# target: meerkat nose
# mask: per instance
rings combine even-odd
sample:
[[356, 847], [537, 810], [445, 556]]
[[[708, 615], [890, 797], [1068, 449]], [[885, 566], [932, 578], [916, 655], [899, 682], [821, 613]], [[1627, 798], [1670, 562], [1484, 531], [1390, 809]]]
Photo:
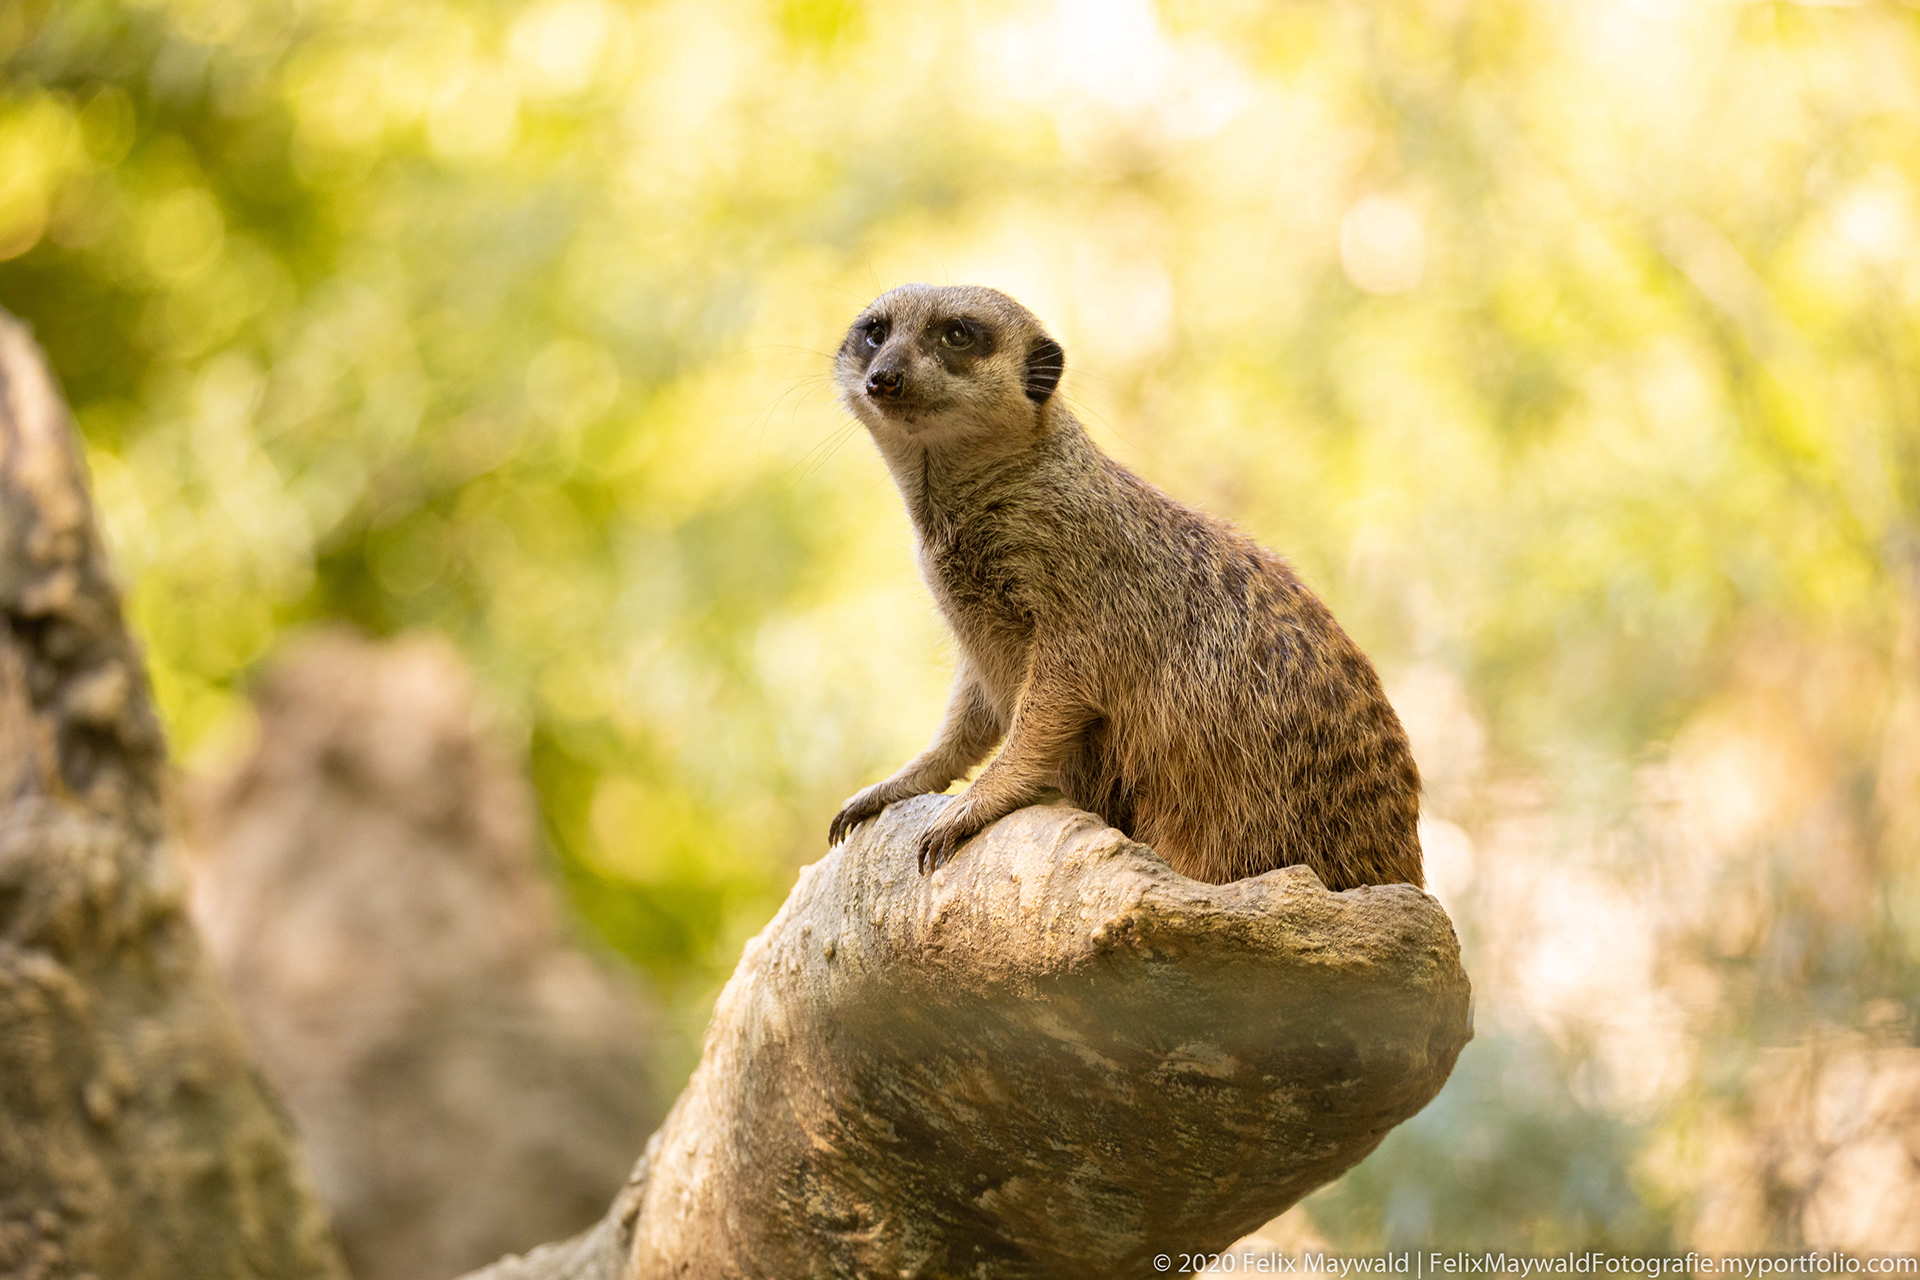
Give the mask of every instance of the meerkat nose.
[[904, 379], [901, 371], [889, 369], [873, 372], [866, 381], [866, 390], [870, 395], [888, 398], [899, 398], [904, 388]]

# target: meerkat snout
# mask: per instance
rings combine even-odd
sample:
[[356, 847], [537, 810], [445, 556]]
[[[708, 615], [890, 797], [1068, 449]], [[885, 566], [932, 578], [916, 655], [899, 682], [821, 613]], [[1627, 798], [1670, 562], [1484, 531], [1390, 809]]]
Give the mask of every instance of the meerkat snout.
[[903, 394], [905, 381], [903, 373], [896, 369], [885, 369], [870, 373], [865, 383], [867, 394], [878, 398], [897, 399]]

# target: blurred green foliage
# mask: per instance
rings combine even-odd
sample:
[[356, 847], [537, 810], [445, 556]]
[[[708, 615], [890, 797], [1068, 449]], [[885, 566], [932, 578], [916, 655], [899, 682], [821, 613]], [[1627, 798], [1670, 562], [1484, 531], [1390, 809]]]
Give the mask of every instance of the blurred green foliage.
[[[1068, 343], [1068, 391], [1112, 450], [1177, 495], [1234, 517], [1294, 559], [1384, 667], [1458, 691], [1421, 741], [1431, 812], [1466, 833], [1450, 899], [1481, 981], [1483, 1033], [1446, 1096], [1315, 1208], [1339, 1239], [1654, 1246], [1686, 1232], [1691, 1176], [1660, 1156], [1765, 1043], [1791, 1043], [1812, 1020], [1912, 1029], [1920, 938], [1914, 613], [1920, 506], [1920, 14], [1896, 4], [1179, 2], [1068, 0], [1045, 6], [783, 1], [3, 0], [0, 19], [0, 302], [36, 325], [90, 442], [97, 490], [178, 753], [210, 768], [246, 733], [246, 677], [291, 628], [340, 617], [378, 634], [433, 627], [465, 648], [527, 746], [558, 865], [584, 918], [653, 973], [690, 1024], [823, 837], [837, 800], [908, 756], [937, 720], [944, 649], [890, 484], [830, 401], [825, 354], [868, 296], [907, 278], [991, 282], [1028, 301]], [[1675, 900], [1733, 902], [1721, 921], [1655, 921], [1660, 973], [1699, 974], [1687, 1067], [1651, 1104], [1551, 1084], [1599, 1067], [1580, 1035], [1540, 1033], [1518, 999], [1504, 1003], [1492, 858], [1516, 804], [1553, 815], [1523, 849], [1549, 871], [1569, 852]], [[1751, 752], [1711, 839], [1674, 816], [1743, 742]]]

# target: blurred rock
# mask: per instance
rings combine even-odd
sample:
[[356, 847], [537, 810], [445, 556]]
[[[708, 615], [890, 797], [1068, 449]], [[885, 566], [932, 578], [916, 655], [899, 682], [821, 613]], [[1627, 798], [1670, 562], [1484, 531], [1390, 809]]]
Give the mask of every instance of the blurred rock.
[[481, 729], [466, 668], [448, 644], [422, 638], [380, 645], [333, 631], [298, 644], [259, 686], [257, 745], [235, 772], [192, 796], [193, 910], [263, 1063], [296, 1119], [352, 1269], [359, 1280], [432, 1280], [589, 1225], [605, 1208], [660, 1115], [646, 1069], [651, 1014], [633, 985], [572, 946], [537, 855], [535, 816], [528, 785]]

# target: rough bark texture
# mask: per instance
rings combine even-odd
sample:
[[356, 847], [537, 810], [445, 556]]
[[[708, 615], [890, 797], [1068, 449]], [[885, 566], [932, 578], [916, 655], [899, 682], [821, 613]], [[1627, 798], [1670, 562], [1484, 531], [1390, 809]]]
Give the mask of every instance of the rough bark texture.
[[1470, 1034], [1470, 992], [1451, 925], [1434, 900], [1408, 885], [1329, 892], [1302, 866], [1216, 887], [1177, 876], [1157, 855], [1086, 814], [1060, 806], [1026, 808], [992, 826], [930, 879], [915, 871], [916, 841], [946, 801], [926, 796], [894, 807], [806, 872], [776, 919], [751, 943], [715, 1011], [702, 1063], [611, 1211], [589, 1235], [476, 1273], [487, 1280], [754, 1276], [1101, 1277], [1158, 1275], [1153, 1256], [1225, 1246], [1353, 1165], [1438, 1092]]
[[137, 652], [126, 634], [96, 531], [72, 425], [38, 351], [21, 325], [0, 313], [0, 1275], [33, 1279], [90, 1276], [106, 1280], [344, 1277], [322, 1213], [306, 1184], [290, 1126], [261, 1082], [197, 942], [161, 837], [160, 788], [164, 750]]
[[230, 775], [195, 796], [192, 910], [262, 1063], [298, 1123], [319, 1189], [357, 1280], [436, 1280], [592, 1224], [620, 1185], [661, 1113], [646, 1071], [650, 1021], [636, 986], [573, 947], [539, 860], [533, 800], [525, 780], [485, 731], [465, 665], [447, 642], [423, 637], [378, 645], [342, 630], [310, 637], [276, 662], [255, 693], [260, 726], [254, 748]]

